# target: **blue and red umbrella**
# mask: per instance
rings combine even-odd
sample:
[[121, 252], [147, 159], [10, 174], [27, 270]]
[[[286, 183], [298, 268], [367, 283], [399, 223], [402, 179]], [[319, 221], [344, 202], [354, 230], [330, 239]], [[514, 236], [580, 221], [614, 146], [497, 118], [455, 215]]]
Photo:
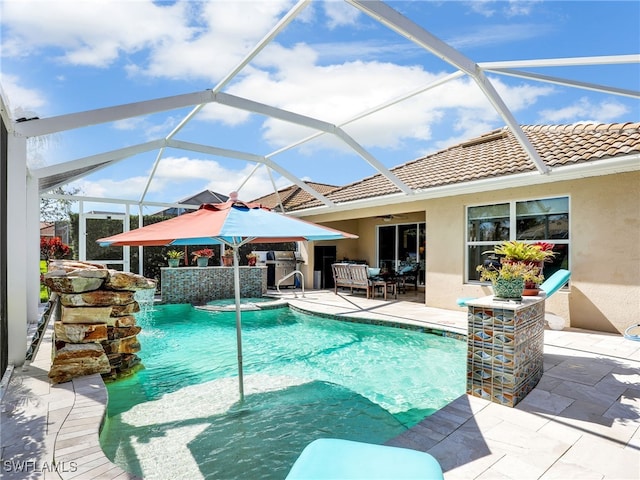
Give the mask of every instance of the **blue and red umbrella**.
[[97, 240], [101, 246], [133, 246], [200, 245], [223, 244], [234, 251], [234, 279], [240, 401], [244, 400], [242, 357], [240, 294], [238, 252], [239, 247], [247, 243], [266, 243], [347, 239], [356, 239], [355, 235], [319, 225], [273, 211], [256, 203], [246, 203], [238, 201], [234, 191], [230, 196], [230, 201], [218, 204], [204, 204], [196, 211], [133, 230]]

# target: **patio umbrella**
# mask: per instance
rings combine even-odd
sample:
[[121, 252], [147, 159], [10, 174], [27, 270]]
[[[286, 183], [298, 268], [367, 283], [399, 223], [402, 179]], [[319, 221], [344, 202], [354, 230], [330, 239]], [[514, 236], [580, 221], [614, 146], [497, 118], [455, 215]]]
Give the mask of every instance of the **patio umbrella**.
[[237, 195], [233, 191], [228, 202], [217, 204], [204, 204], [196, 211], [130, 231], [96, 240], [102, 246], [147, 246], [223, 244], [234, 251], [234, 279], [238, 368], [240, 401], [244, 401], [242, 355], [241, 318], [239, 268], [239, 247], [247, 243], [260, 243], [327, 240], [359, 238], [355, 235], [343, 232], [272, 211], [256, 203], [245, 203], [237, 200]]

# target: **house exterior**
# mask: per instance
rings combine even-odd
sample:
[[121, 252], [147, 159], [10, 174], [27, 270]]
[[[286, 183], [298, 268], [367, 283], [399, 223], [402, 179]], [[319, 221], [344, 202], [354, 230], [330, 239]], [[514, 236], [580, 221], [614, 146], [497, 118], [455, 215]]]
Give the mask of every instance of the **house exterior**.
[[46, 238], [50, 238], [55, 236], [55, 223], [51, 222], [40, 222], [40, 239]]
[[[568, 268], [572, 274], [570, 284], [547, 301], [547, 310], [564, 318], [571, 327], [618, 333], [637, 321], [640, 307], [640, 123], [587, 125], [525, 126], [523, 130], [550, 171], [542, 174], [506, 127], [447, 149], [398, 166], [391, 171], [414, 190], [414, 195], [406, 195], [380, 174], [327, 192], [326, 197], [336, 204], [329, 213], [323, 213], [322, 203], [314, 199], [293, 207], [291, 214], [359, 235], [357, 240], [317, 243], [315, 249], [334, 245], [337, 259], [361, 259], [374, 266], [398, 267], [405, 258], [423, 263], [424, 269], [422, 280], [426, 305], [455, 310], [457, 297], [485, 296], [491, 293], [490, 286], [477, 281], [475, 266], [482, 262], [483, 253], [501, 240], [517, 239], [553, 242], [559, 258], [545, 269]], [[307, 280], [316, 268], [314, 256], [308, 251]]]
[[[228, 200], [228, 196], [209, 190], [203, 190], [197, 194], [180, 200], [176, 203], [183, 205], [195, 205], [194, 209], [205, 203], [222, 203]], [[170, 217], [176, 216], [191, 211], [186, 208], [171, 207], [162, 210], [155, 213], [155, 215]]]

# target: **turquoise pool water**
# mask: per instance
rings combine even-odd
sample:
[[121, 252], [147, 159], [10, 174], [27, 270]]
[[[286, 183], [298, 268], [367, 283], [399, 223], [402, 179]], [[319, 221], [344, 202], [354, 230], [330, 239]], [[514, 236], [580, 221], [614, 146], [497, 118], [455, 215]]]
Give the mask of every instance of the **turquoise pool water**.
[[102, 447], [108, 457], [129, 471], [149, 479], [204, 478], [247, 478], [282, 479], [306, 444], [316, 438], [334, 437], [382, 444], [465, 392], [466, 343], [449, 338], [402, 329], [344, 322], [297, 313], [287, 308], [243, 312], [243, 347], [246, 401], [239, 407], [236, 355], [235, 312], [199, 311], [187, 305], [158, 306], [150, 319], [140, 319], [143, 330], [139, 336], [142, 347], [140, 355], [145, 368], [131, 377], [108, 385], [109, 400], [107, 420], [101, 434]]

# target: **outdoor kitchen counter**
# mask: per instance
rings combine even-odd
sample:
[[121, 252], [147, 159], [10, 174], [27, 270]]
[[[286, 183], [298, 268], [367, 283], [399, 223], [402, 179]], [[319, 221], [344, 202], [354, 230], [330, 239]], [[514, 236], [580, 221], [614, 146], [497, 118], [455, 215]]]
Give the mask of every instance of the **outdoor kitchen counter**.
[[[161, 268], [161, 291], [162, 303], [177, 304], [181, 303], [204, 304], [212, 300], [234, 298], [234, 288], [233, 267], [193, 267]], [[267, 291], [267, 268], [263, 266], [239, 266], [241, 297], [246, 298], [253, 298], [262, 297]]]
[[504, 405], [513, 407], [533, 389], [543, 375], [543, 357], [545, 296], [524, 297], [521, 303], [495, 301], [492, 295], [467, 302], [468, 310], [467, 394], [486, 399]]

